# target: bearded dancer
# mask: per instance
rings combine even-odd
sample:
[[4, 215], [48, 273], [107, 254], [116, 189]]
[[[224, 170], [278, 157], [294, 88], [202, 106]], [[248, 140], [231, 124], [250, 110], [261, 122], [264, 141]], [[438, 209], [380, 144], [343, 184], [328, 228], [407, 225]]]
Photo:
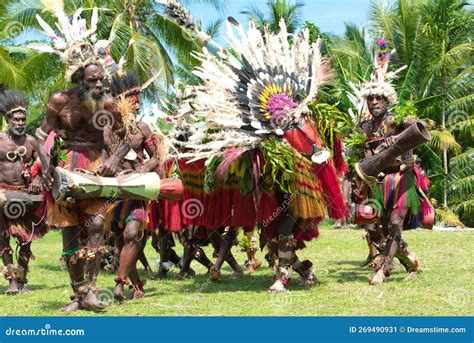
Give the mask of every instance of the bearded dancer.
[[[38, 155], [36, 151], [36, 139], [26, 133], [27, 104], [21, 94], [14, 90], [6, 90], [0, 93], [0, 114], [5, 117], [8, 127], [8, 131], [0, 133], [0, 253], [4, 266], [4, 274], [9, 283], [9, 288], [4, 292], [7, 294], [28, 293], [27, 285], [27, 274], [29, 270], [29, 261], [32, 255], [31, 248], [32, 241], [42, 237], [47, 231], [41, 208], [34, 211], [41, 201], [32, 201], [32, 194], [41, 192], [41, 179], [33, 169], [33, 165]], [[9, 242], [12, 237], [17, 239], [19, 248], [17, 260], [18, 264], [13, 264], [13, 251]]]
[[[102, 64], [104, 60], [95, 53], [108, 42], [91, 39], [97, 27], [97, 7], [93, 11], [91, 26], [88, 31], [80, 19], [71, 23], [60, 5], [54, 8], [63, 36], [53, 34], [53, 30], [37, 15], [38, 21], [48, 35], [52, 36], [52, 47], [46, 45], [38, 48], [58, 53], [68, 62], [66, 76], [76, 86], [72, 89], [58, 92], [51, 97], [46, 108], [46, 115], [41, 127], [36, 131], [39, 142], [39, 151], [43, 166], [46, 187], [52, 189], [52, 174], [56, 165], [72, 172], [77, 168], [94, 172], [103, 176], [114, 176], [118, 170], [119, 164], [129, 148], [126, 144], [121, 144], [111, 156], [102, 156], [105, 150], [104, 135], [105, 124], [113, 124], [113, 129], [118, 130], [121, 126], [121, 114], [118, 110], [114, 98], [105, 92], [106, 72]], [[104, 213], [107, 206], [105, 198], [56, 202], [51, 199], [48, 203], [48, 225], [60, 227], [63, 237], [63, 248], [74, 294], [72, 303], [63, 310], [68, 312], [84, 309], [104, 309], [108, 304], [98, 299], [97, 294], [96, 281], [100, 266], [104, 235]]]

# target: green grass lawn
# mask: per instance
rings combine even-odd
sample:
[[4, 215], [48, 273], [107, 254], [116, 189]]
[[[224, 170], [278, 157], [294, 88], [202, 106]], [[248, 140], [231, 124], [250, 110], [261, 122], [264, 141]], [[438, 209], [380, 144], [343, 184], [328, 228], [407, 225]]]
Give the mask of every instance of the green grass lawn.
[[[360, 230], [347, 229], [331, 230], [327, 226], [322, 229], [320, 237], [299, 254], [301, 259], [310, 258], [313, 262], [320, 284], [312, 288], [299, 287], [299, 280], [296, 276], [289, 284], [290, 291], [279, 295], [271, 295], [266, 292], [272, 281], [272, 271], [265, 266], [256, 272], [237, 281], [231, 279], [231, 270], [224, 266], [222, 280], [213, 284], [207, 280], [204, 269], [194, 261], [193, 266], [198, 275], [193, 279], [184, 281], [168, 280], [162, 281], [148, 280], [146, 286], [147, 298], [122, 303], [115, 303], [101, 313], [79, 311], [76, 315], [166, 315], [170, 316], [213, 315], [241, 316], [246, 315], [297, 315], [301, 316], [340, 315], [368, 316], [375, 315], [419, 315], [454, 316], [474, 314], [472, 303], [474, 287], [472, 281], [474, 241], [474, 231], [455, 232], [410, 231], [404, 233], [404, 238], [417, 253], [423, 273], [418, 277], [408, 277], [404, 270], [397, 267], [385, 284], [376, 287], [368, 285], [367, 278], [373, 274], [371, 269], [359, 267], [367, 255], [367, 247]], [[29, 282], [30, 294], [19, 296], [3, 296], [7, 280], [2, 280], [0, 287], [0, 315], [63, 315], [58, 309], [67, 304], [71, 291], [67, 272], [60, 270], [58, 261], [61, 251], [60, 231], [52, 231], [41, 241], [33, 243], [33, 249], [36, 259], [32, 261]], [[114, 275], [101, 272], [98, 285], [105, 288], [106, 295], [110, 295], [114, 285]], [[158, 256], [148, 244], [147, 255], [151, 263]], [[246, 255], [234, 249], [237, 259], [243, 264]], [[263, 259], [263, 253], [259, 253], [259, 258]]]

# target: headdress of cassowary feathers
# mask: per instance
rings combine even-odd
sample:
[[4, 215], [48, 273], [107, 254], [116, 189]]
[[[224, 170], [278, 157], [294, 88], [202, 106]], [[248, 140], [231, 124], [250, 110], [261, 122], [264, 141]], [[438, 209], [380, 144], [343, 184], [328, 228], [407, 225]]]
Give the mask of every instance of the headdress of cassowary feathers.
[[129, 97], [134, 96], [139, 96], [141, 91], [141, 87], [136, 74], [130, 70], [124, 73], [116, 74], [112, 77], [112, 81], [110, 89], [112, 94], [116, 100], [117, 106], [122, 116], [122, 121], [123, 121], [127, 136], [135, 133], [138, 127], [136, 114], [133, 108], [135, 104], [131, 100]]
[[96, 40], [96, 34], [98, 19], [98, 12], [97, 8], [93, 8], [91, 22], [87, 29], [86, 20], [79, 18], [84, 10], [80, 7], [70, 19], [64, 12], [64, 3], [60, 0], [44, 1], [45, 10], [51, 11], [56, 16], [57, 20], [56, 26], [60, 32], [56, 33], [50, 25], [48, 25], [38, 14], [36, 17], [45, 34], [51, 38], [50, 44], [42, 44], [32, 43], [27, 47], [40, 51], [59, 55], [67, 64], [66, 78], [70, 80], [74, 73], [80, 69], [92, 64], [102, 65], [106, 71], [114, 63], [107, 51], [107, 47], [111, 44], [111, 38], [108, 40]]
[[221, 154], [228, 148], [239, 148], [250, 149], [260, 143], [262, 139], [272, 134], [281, 135], [286, 126], [298, 121], [302, 113], [307, 111], [307, 105], [316, 95], [320, 86], [330, 79], [331, 73], [329, 61], [320, 56], [320, 41], [310, 45], [308, 29], [291, 38], [284, 21], [280, 22], [280, 33], [274, 34], [265, 29], [264, 35], [258, 30], [253, 22], [249, 22], [249, 29], [245, 30], [231, 17], [227, 23], [227, 34], [231, 43], [231, 51], [239, 53], [235, 59], [230, 52], [225, 56], [217, 57], [204, 48], [202, 53], [194, 54], [203, 63], [193, 72], [203, 80], [203, 85], [198, 87], [194, 91], [196, 95], [192, 104], [195, 116], [204, 118], [205, 123], [196, 126], [196, 132], [190, 137], [188, 148], [194, 149], [195, 159]]
[[141, 90], [141, 87], [136, 73], [129, 71], [125, 73], [116, 74], [112, 77], [112, 81], [110, 89], [112, 95], [115, 97], [122, 95], [127, 96], [140, 94]]
[[27, 113], [27, 103], [23, 96], [18, 91], [14, 90], [5, 90], [0, 93], [0, 113], [6, 117], [10, 115], [15, 112], [21, 111], [22, 112]]

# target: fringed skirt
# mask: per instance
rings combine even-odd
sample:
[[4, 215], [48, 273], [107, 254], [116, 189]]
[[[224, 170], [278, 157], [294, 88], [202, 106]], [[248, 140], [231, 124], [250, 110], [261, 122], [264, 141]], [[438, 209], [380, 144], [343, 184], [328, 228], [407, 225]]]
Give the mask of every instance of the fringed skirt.
[[324, 217], [325, 211], [325, 205], [323, 199], [323, 194], [319, 180], [319, 179], [314, 176], [314, 170], [313, 163], [306, 158], [299, 154], [295, 154], [295, 169], [294, 182], [292, 186], [292, 192], [289, 196], [289, 204], [290, 214], [296, 218], [300, 218], [304, 220], [315, 218], [320, 218]]
[[[73, 202], [55, 202], [52, 197], [48, 200], [47, 219], [48, 226], [65, 227], [71, 227], [83, 224], [87, 221], [89, 216], [106, 214], [110, 210], [110, 206], [105, 198], [77, 200]], [[91, 171], [102, 165], [101, 150], [90, 150], [80, 151], [63, 149], [66, 156], [66, 160], [59, 163], [59, 166], [67, 170], [72, 171], [77, 168]]]
[[110, 222], [110, 228], [112, 232], [119, 232], [123, 231], [128, 223], [133, 220], [141, 222], [140, 227], [149, 231], [148, 202], [140, 200], [122, 200], [116, 202], [114, 208], [110, 212], [109, 220]]
[[183, 159], [178, 161], [180, 173], [180, 177], [183, 183], [184, 192], [183, 193], [181, 209], [181, 220], [183, 225], [208, 226], [209, 224], [209, 219], [212, 214], [212, 209], [209, 205], [211, 202], [210, 196], [205, 193], [204, 188], [204, 181], [206, 173], [205, 160], [200, 160], [190, 163]]
[[153, 231], [160, 225], [162, 225], [165, 231], [172, 232], [179, 232], [183, 227], [181, 215], [181, 211], [182, 201], [172, 200], [161, 200], [150, 202], [149, 209], [149, 230]]

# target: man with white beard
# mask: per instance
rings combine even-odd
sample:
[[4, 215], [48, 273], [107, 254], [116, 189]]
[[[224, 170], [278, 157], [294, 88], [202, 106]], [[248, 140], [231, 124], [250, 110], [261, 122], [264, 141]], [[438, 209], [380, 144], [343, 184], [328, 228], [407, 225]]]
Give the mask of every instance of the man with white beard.
[[[112, 124], [114, 130], [121, 127], [121, 116], [115, 104], [113, 97], [106, 93], [104, 70], [100, 64], [94, 63], [79, 67], [71, 76], [71, 81], [77, 86], [73, 89], [56, 92], [50, 99], [46, 109], [46, 116], [41, 126], [37, 131], [39, 150], [43, 166], [46, 187], [52, 188], [52, 172], [56, 166], [73, 172], [77, 168], [94, 172], [102, 176], [114, 176], [118, 169], [118, 165], [129, 149], [127, 144], [120, 145], [112, 156], [102, 156], [104, 145], [104, 126]], [[95, 284], [100, 265], [104, 236], [103, 227], [106, 198], [58, 202], [48, 201], [48, 225], [58, 227], [62, 230], [63, 240], [63, 251], [74, 291], [73, 302], [64, 309], [68, 312], [83, 309], [101, 309], [108, 306], [96, 297], [97, 289]]]

